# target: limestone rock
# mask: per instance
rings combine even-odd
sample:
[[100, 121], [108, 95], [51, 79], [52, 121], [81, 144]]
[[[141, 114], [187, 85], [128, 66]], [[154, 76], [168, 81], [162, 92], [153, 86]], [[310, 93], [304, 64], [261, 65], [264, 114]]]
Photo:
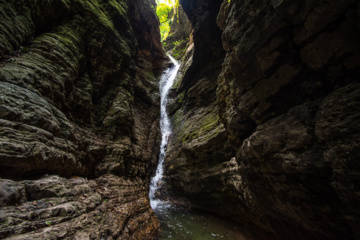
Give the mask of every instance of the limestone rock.
[[58, 176], [48, 175], [36, 180], [27, 180], [19, 182], [6, 181], [2, 180], [0, 186], [12, 185], [14, 190], [16, 185], [18, 192], [26, 190], [26, 196], [21, 204], [5, 204], [0, 210], [0, 237], [8, 239], [54, 239], [58, 238], [69, 239], [88, 239], [93, 238], [126, 239], [132, 238], [139, 239], [151, 239], [160, 225], [153, 211], [145, 206], [149, 199], [142, 193], [147, 191], [147, 185], [140, 179], [129, 180], [109, 174], [94, 180], [89, 180], [79, 177], [67, 179]]
[[142, 0], [134, 1], [92, 1], [34, 0], [30, 1], [0, 0], [0, 133], [0, 233], [0, 238], [21, 239], [88, 239], [92, 238], [123, 239], [143, 239], [152, 238], [159, 228], [159, 223], [150, 207], [148, 199], [148, 183], [151, 169], [155, 165], [160, 138], [159, 127], [159, 108], [158, 77], [165, 65], [166, 57], [160, 42], [159, 23], [154, 11], [155, 1]]
[[[224, 0], [220, 6], [219, 1], [195, 1], [180, 1], [194, 28], [194, 55], [176, 89], [173, 102], [169, 109], [173, 113], [174, 133], [169, 148], [166, 163], [166, 173], [170, 190], [174, 196], [183, 198], [193, 206], [252, 225], [278, 239], [360, 239], [359, 230], [358, 184], [359, 166], [356, 161], [359, 157], [359, 110], [355, 107], [359, 101], [359, 74], [360, 60], [359, 5], [358, 1], [252, 1]], [[220, 43], [226, 52], [225, 56], [216, 54], [212, 46], [220, 47]], [[212, 25], [216, 19], [222, 33], [221, 44], [218, 29]], [[205, 124], [206, 119], [215, 119], [219, 124]]]

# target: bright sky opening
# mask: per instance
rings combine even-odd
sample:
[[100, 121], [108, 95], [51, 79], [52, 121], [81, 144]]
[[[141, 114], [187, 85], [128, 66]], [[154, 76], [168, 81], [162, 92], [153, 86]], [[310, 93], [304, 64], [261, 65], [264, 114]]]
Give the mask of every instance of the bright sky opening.
[[170, 6], [170, 7], [175, 5], [175, 0], [156, 0], [157, 4], [165, 4], [169, 6]]

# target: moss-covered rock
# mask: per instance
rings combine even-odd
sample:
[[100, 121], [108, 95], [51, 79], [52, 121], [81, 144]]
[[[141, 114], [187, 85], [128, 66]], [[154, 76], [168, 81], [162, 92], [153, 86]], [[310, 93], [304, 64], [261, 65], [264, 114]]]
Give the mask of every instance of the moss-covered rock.
[[[354, 0], [340, 1], [232, 1], [180, 0], [183, 8], [193, 25], [194, 53], [192, 58], [188, 57], [183, 72], [173, 88], [171, 104], [168, 108], [173, 115], [174, 133], [168, 148], [166, 163], [166, 176], [172, 196], [185, 198], [190, 206], [216, 213], [244, 224], [249, 224], [258, 231], [265, 231], [270, 239], [359, 239], [359, 208], [355, 203], [359, 202], [359, 186], [353, 183], [358, 182], [360, 168], [355, 159], [359, 159], [359, 111], [353, 107], [359, 103], [359, 69], [360, 63], [359, 2]], [[226, 52], [225, 57], [221, 53], [223, 48]], [[221, 30], [214, 26], [216, 21]]]
[[[133, 191], [137, 194], [128, 194], [129, 199], [119, 197], [104, 206], [100, 201], [114, 199], [115, 191], [109, 192], [109, 196], [96, 201], [95, 206], [88, 208], [78, 203], [69, 203], [69, 209], [60, 210], [62, 218], [57, 219], [51, 215], [46, 214], [37, 222], [25, 221], [13, 222], [18, 216], [15, 208], [9, 210], [10, 215], [0, 214], [2, 223], [12, 222], [12, 227], [4, 226], [0, 231], [1, 237], [9, 237], [15, 234], [20, 234], [16, 239], [32, 239], [63, 237], [70, 239], [79, 237], [150, 238], [158, 228], [158, 222], [149, 205], [147, 194], [147, 186], [151, 168], [156, 162], [159, 140], [159, 110], [158, 75], [166, 58], [160, 42], [159, 24], [153, 9], [155, 2], [146, 0], [130, 1], [74, 0], [42, 0], [20, 1], [0, 1], [0, 94], [0, 177], [21, 181], [13, 184], [21, 186], [26, 179], [37, 179], [46, 174], [60, 175], [57, 185], [66, 182], [66, 178], [77, 176], [99, 180], [107, 174], [112, 174], [116, 180], [110, 184], [119, 190]], [[47, 200], [48, 190], [28, 188], [25, 199], [17, 199], [19, 194], [6, 194], [5, 206], [28, 202], [24, 206], [31, 205], [31, 200]], [[118, 201], [127, 201], [123, 208], [126, 214], [116, 213], [115, 206]], [[84, 181], [84, 185], [95, 191], [92, 185], [94, 181]], [[53, 206], [45, 205], [44, 212], [48, 213]], [[104, 214], [107, 208], [112, 209], [113, 215]], [[33, 214], [38, 209], [29, 209], [29, 215]], [[36, 199], [32, 199], [35, 189], [37, 193]], [[79, 211], [75, 214], [71, 211], [73, 207]], [[82, 198], [81, 193], [76, 193], [76, 198]], [[135, 210], [131, 207], [130, 202], [137, 206]], [[86, 223], [92, 226], [93, 230], [88, 229]], [[49, 235], [47, 228], [54, 232]], [[92, 212], [96, 207], [100, 212]]]

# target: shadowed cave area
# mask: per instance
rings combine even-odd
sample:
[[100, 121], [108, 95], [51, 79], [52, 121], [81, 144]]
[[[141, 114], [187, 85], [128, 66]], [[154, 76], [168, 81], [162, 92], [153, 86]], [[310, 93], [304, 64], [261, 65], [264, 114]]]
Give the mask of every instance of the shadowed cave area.
[[360, 0], [306, 0], [161, 0], [0, 0], [0, 239], [164, 239], [319, 240], [360, 240], [360, 164], [360, 77]]

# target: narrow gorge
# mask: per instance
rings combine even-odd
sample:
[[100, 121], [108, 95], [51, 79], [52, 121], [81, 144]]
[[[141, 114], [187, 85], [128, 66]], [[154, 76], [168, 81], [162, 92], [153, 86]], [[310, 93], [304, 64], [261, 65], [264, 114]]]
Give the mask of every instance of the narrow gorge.
[[[174, 1], [136, 0], [0, 0], [0, 239], [109, 239], [164, 239], [321, 240], [360, 240], [360, 0], [354, 0], [178, 0]], [[173, 84], [168, 84], [166, 93], [162, 93], [166, 74], [175, 68], [179, 68]], [[161, 3], [167, 4], [166, 21], [156, 14]], [[199, 228], [190, 236], [182, 233], [185, 224]], [[165, 224], [179, 226], [174, 234], [166, 233]], [[162, 165], [160, 180], [156, 174], [159, 161]], [[167, 56], [167, 52], [179, 61], [179, 66]]]

